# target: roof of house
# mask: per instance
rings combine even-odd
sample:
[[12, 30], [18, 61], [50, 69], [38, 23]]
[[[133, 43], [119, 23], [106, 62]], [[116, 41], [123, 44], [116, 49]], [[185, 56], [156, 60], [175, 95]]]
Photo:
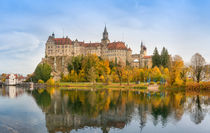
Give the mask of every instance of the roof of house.
[[[21, 80], [19, 79], [24, 79], [25, 77], [21, 75], [16, 74], [12, 74], [14, 75], [16, 79]], [[13, 75], [11, 74], [7, 74], [6, 79], [9, 79], [10, 75]]]

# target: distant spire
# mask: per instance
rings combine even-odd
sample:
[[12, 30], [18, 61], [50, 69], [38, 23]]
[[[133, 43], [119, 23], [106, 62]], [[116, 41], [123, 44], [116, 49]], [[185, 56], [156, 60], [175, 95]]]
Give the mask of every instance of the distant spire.
[[141, 41], [141, 47], [143, 47], [143, 41]]
[[106, 23], [105, 26], [103, 34], [103, 40], [107, 40], [108, 38], [108, 34], [106, 26]]
[[107, 30], [106, 25], [105, 23], [104, 33], [108, 33]]

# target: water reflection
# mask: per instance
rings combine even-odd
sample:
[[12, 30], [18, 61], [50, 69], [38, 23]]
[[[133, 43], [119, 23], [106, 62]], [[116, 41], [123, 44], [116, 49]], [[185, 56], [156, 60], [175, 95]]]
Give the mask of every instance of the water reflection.
[[[183, 132], [188, 131], [197, 132], [194, 127], [199, 127], [200, 132], [210, 131], [210, 127], [204, 126], [210, 124], [205, 120], [206, 116], [209, 120], [210, 100], [210, 96], [207, 92], [201, 95], [188, 93], [175, 93], [171, 92], [151, 93], [149, 94], [136, 91], [122, 90], [112, 90], [108, 89], [100, 90], [78, 90], [80, 89], [68, 90], [51, 88], [43, 89], [25, 89], [13, 87], [7, 87], [0, 89], [0, 97], [16, 98], [21, 96], [26, 93], [24, 99], [31, 99], [31, 95], [35, 102], [44, 114], [45, 120], [44, 119], [45, 124], [39, 124], [42, 128], [46, 128], [46, 131], [50, 133], [61, 132], [80, 132], [82, 128], [85, 132], [91, 132], [93, 131], [86, 128], [98, 129], [96, 132], [103, 132], [105, 133], [118, 131], [119, 132], [126, 132], [130, 131], [137, 132], [149, 132], [157, 130], [165, 132], [175, 129], [180, 126], [178, 123], [182, 123], [186, 124], [186, 115], [193, 125], [188, 122], [188, 126], [179, 129], [185, 128], [178, 132]], [[0, 116], [4, 114], [4, 107], [0, 109]], [[28, 114], [33, 113], [26, 110]], [[173, 127], [168, 125], [174, 123]], [[1, 120], [0, 122], [0, 132], [1, 130]], [[29, 108], [37, 108], [33, 106]]]
[[187, 95], [183, 93], [170, 93], [170, 92], [150, 94], [143, 93], [132, 91], [123, 91], [101, 90], [95, 90], [91, 91], [83, 90], [57, 90], [52, 88], [45, 90], [36, 90], [32, 91], [32, 95], [36, 100], [37, 103], [46, 114], [46, 126], [49, 132], [51, 133], [59, 131], [65, 132], [69, 132], [74, 129], [81, 129], [85, 127], [96, 127], [100, 128], [104, 133], [109, 131], [112, 127], [113, 128], [123, 129], [126, 125], [130, 123], [136, 111], [139, 116], [139, 125], [141, 131], [147, 124], [148, 116], [152, 118], [152, 122], [154, 126], [158, 125], [160, 123], [162, 127], [166, 127], [168, 123], [172, 121], [176, 123], [182, 119], [184, 112], [189, 112], [191, 121], [197, 124], [201, 123], [208, 111], [210, 100], [208, 96], [191, 95]]
[[18, 88], [15, 86], [5, 86], [4, 88], [0, 88], [0, 96], [3, 96], [11, 98], [15, 98], [22, 95], [24, 93], [24, 89], [20, 88]]

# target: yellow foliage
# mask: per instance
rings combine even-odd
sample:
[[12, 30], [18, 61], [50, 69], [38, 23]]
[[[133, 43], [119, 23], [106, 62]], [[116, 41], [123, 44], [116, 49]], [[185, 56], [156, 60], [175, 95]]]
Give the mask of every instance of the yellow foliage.
[[45, 82], [43, 80], [39, 79], [38, 82], [39, 83], [43, 84]]
[[52, 77], [46, 82], [47, 84], [47, 85], [51, 86], [55, 85], [55, 82], [53, 78]]

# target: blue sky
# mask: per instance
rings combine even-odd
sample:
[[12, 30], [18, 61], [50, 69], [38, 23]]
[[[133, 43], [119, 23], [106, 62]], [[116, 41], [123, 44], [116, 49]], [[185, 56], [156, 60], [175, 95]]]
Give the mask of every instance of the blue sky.
[[120, 40], [124, 41], [133, 49], [133, 53], [138, 53], [141, 40], [143, 40], [148, 49], [148, 54], [152, 54], [156, 45], [160, 51], [164, 45], [172, 55], [178, 55], [182, 56], [185, 62], [190, 62], [191, 57], [194, 53], [198, 52], [205, 58], [208, 63], [210, 62], [210, 0], [124, 0], [0, 0], [0, 7], [0, 72], [12, 73], [12, 72], [25, 74], [33, 72], [36, 66], [44, 56], [45, 43], [49, 35], [53, 32], [55, 32], [56, 37], [69, 36], [72, 40], [76, 39], [87, 42], [92, 41], [100, 41], [105, 23], [106, 23], [109, 34], [110, 41], [116, 41]]

